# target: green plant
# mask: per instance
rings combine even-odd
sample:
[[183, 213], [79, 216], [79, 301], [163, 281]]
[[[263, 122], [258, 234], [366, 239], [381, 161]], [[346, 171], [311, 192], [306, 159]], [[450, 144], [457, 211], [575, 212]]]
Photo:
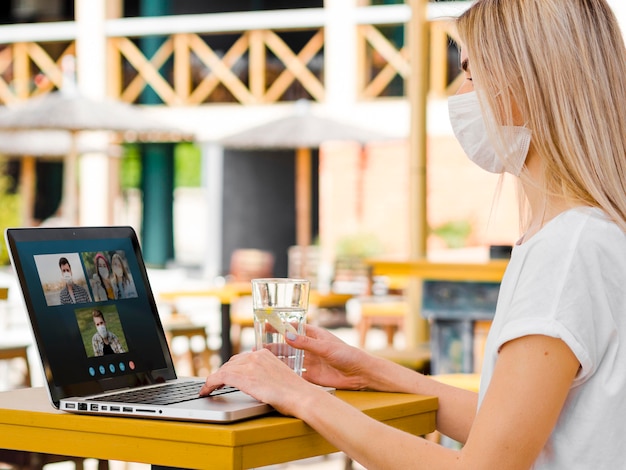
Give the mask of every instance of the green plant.
[[468, 238], [472, 231], [472, 227], [470, 222], [466, 220], [456, 220], [447, 222], [431, 230], [433, 234], [443, 239], [448, 248], [460, 248], [466, 246]]
[[201, 186], [202, 165], [201, 153], [200, 149], [196, 144], [189, 142], [184, 142], [176, 145], [174, 154], [175, 162], [175, 187], [197, 187]]
[[[197, 187], [201, 186], [202, 165], [200, 148], [196, 144], [189, 142], [183, 142], [177, 144], [174, 149], [174, 169], [175, 187]], [[141, 150], [139, 144], [126, 144], [124, 147], [124, 155], [121, 162], [120, 175], [120, 184], [123, 189], [141, 188], [141, 175], [142, 161]]]
[[139, 188], [141, 183], [141, 152], [138, 144], [127, 144], [123, 145], [124, 153], [120, 163], [120, 185], [123, 190], [130, 189]]
[[359, 233], [354, 235], [345, 236], [338, 240], [336, 247], [336, 256], [339, 258], [352, 258], [361, 259], [377, 255], [382, 252], [382, 244], [376, 235], [368, 233]]
[[[20, 225], [20, 198], [19, 194], [11, 192], [10, 188], [13, 186], [11, 178], [4, 172], [5, 162], [0, 160], [0, 230], [4, 233], [5, 229], [9, 227], [15, 227]], [[0, 265], [9, 265], [9, 259], [8, 250], [3, 240], [0, 255]]]

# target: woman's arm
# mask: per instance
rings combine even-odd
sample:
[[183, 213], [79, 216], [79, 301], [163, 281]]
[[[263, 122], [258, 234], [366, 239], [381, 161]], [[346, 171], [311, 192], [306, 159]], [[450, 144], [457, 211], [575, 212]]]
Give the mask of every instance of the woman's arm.
[[360, 349], [349, 346], [326, 330], [307, 325], [306, 336], [299, 336], [292, 340], [287, 339], [293, 346], [305, 350], [305, 379], [318, 384], [331, 386], [341, 389], [367, 389], [380, 391], [412, 393], [437, 396], [439, 400], [439, 410], [437, 416], [437, 428], [444, 434], [460, 442], [465, 442], [474, 418], [477, 406], [477, 394], [441, 383], [407, 368], [370, 354]]
[[[544, 336], [528, 336], [507, 343], [502, 347], [490, 386], [479, 411], [469, 428], [466, 444], [460, 451], [451, 450], [395, 429], [372, 419], [340, 400], [299, 377], [269, 351], [263, 350], [236, 356], [208, 378], [202, 395], [225, 383], [236, 386], [260, 400], [271, 404], [282, 413], [303, 419], [334, 445], [368, 468], [462, 468], [529, 468], [537, 458], [555, 425], [579, 366], [577, 359], [561, 340]], [[366, 380], [378, 379], [388, 372], [390, 377], [384, 384], [397, 380], [397, 391], [412, 391], [419, 393], [441, 392], [442, 409], [437, 425], [445, 434], [445, 429], [459, 430], [469, 425], [456, 426], [453, 410], [458, 410], [463, 421], [474, 412], [463, 409], [456, 391], [423, 377], [410, 381], [409, 375], [421, 377], [413, 372], [395, 368], [401, 367], [368, 360], [360, 368], [382, 365], [380, 371], [372, 372]]]
[[[506, 343], [501, 351], [493, 378], [481, 408], [474, 421], [466, 443], [461, 451], [453, 451], [376, 423], [345, 404], [316, 393], [318, 401], [316, 406], [303, 404], [294, 412], [333, 443], [368, 468], [472, 468], [525, 469], [530, 467], [540, 453], [555, 425], [579, 366], [577, 359], [561, 340], [544, 336], [528, 336]], [[415, 383], [424, 386], [420, 393], [437, 390], [426, 381], [421, 379]], [[438, 423], [455, 419], [451, 412], [447, 417], [438, 417]], [[456, 408], [454, 404], [448, 404], [449, 412]], [[452, 398], [456, 394], [443, 391]]]

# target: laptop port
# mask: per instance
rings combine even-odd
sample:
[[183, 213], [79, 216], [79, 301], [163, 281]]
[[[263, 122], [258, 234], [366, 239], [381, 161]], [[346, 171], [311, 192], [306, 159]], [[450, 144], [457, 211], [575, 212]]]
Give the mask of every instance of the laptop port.
[[87, 411], [88, 407], [86, 403], [79, 403], [78, 406], [78, 410], [83, 411]]
[[93, 411], [98, 411], [98, 405], [96, 404], [91, 404], [90, 406], [90, 410]]
[[76, 405], [73, 403], [66, 403], [65, 405], [65, 409], [76, 409]]
[[110, 411], [115, 411], [119, 412], [120, 411], [120, 407], [118, 406], [111, 406], [110, 409]]
[[131, 412], [133, 411], [132, 407], [123, 407], [123, 411], [126, 412]]

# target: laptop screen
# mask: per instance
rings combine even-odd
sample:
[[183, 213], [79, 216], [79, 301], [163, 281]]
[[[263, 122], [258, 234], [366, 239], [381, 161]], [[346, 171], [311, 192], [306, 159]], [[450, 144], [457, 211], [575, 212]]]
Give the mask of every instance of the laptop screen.
[[131, 227], [79, 227], [75, 228], [48, 228], [8, 229], [6, 235], [13, 263], [22, 289], [53, 402], [58, 406], [59, 399], [72, 396], [84, 396], [114, 389], [162, 382], [175, 377], [172, 361], [149, 283], [135, 232]]

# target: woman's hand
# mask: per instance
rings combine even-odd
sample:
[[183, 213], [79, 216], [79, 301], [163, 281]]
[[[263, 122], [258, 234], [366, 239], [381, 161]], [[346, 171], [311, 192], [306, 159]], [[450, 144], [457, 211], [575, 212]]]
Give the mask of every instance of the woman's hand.
[[[294, 414], [295, 407], [298, 403], [293, 401], [308, 395], [314, 387], [296, 373], [267, 349], [235, 355], [217, 371], [209, 376], [200, 392], [200, 396], [207, 396], [214, 390], [224, 385], [234, 386], [263, 402], [270, 404], [285, 414]], [[306, 325], [306, 336], [300, 336], [287, 333], [286, 337], [288, 344], [305, 351], [303, 377], [309, 381], [319, 385], [329, 386], [339, 389], [366, 389], [367, 383], [364, 377], [369, 355], [358, 349], [350, 346], [322, 328]]]
[[306, 397], [312, 397], [316, 389], [323, 390], [314, 386], [299, 376], [288, 366], [267, 349], [262, 349], [258, 351], [242, 353], [234, 356], [214, 373], [208, 376], [204, 385], [200, 391], [200, 396], [207, 396], [214, 390], [224, 385], [233, 386], [252, 396], [260, 401], [271, 405], [283, 414], [296, 416], [298, 407], [303, 405], [306, 401]]
[[310, 381], [319, 385], [330, 386], [338, 389], [351, 390], [367, 388], [366, 374], [369, 355], [360, 349], [348, 345], [325, 329], [310, 325], [306, 325], [306, 335], [297, 336], [287, 333], [286, 338], [287, 342], [294, 347], [305, 351], [304, 358], [304, 368], [303, 377]]

